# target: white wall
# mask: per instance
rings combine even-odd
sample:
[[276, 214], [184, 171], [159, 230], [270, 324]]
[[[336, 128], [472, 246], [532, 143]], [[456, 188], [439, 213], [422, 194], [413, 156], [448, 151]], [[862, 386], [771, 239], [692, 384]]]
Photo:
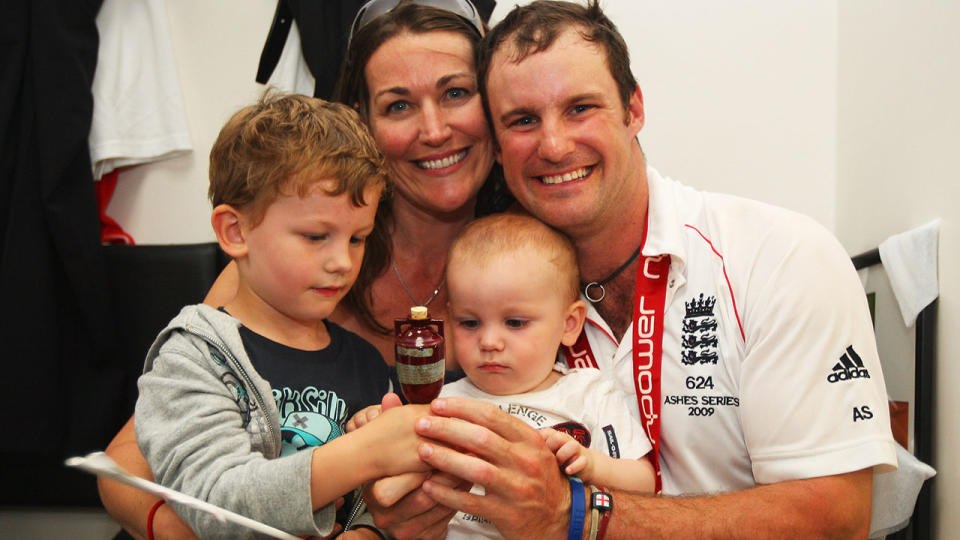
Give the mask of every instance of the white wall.
[[[960, 165], [956, 159], [960, 136], [960, 69], [960, 3], [949, 0], [900, 1], [846, 0], [839, 3], [838, 183], [836, 232], [852, 254], [875, 246], [889, 236], [924, 224], [935, 218], [942, 218], [939, 256], [940, 292], [934, 398], [935, 419], [934, 462], [939, 472], [933, 482], [933, 538], [949, 539], [960, 538], [960, 490], [960, 463], [956, 458], [960, 440], [960, 426], [956, 420], [960, 409], [960, 365], [952, 341], [960, 328], [960, 288], [956, 279], [960, 272], [960, 217], [956, 208], [960, 199]], [[877, 338], [882, 348], [885, 335]]]
[[276, 6], [274, 0], [204, 0], [199, 2], [168, 0], [166, 4], [171, 35], [194, 151], [188, 155], [121, 171], [116, 191], [106, 211], [139, 243], [150, 244], [202, 242], [215, 240], [209, 221], [210, 205], [206, 197], [209, 150], [224, 122], [239, 108], [253, 102], [263, 90], [254, 80], [260, 55]]

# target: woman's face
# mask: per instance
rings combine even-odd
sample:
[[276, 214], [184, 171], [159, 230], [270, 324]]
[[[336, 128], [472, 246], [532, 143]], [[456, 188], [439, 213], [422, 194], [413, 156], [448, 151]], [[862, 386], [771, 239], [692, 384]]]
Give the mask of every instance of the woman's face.
[[478, 92], [471, 45], [467, 38], [454, 32], [437, 31], [422, 34], [402, 33], [383, 43], [368, 60], [365, 72], [370, 97], [369, 127], [391, 170], [397, 194], [411, 204], [426, 211], [444, 213], [460, 211], [468, 205], [471, 212], [478, 191], [488, 175], [493, 163], [493, 145]]

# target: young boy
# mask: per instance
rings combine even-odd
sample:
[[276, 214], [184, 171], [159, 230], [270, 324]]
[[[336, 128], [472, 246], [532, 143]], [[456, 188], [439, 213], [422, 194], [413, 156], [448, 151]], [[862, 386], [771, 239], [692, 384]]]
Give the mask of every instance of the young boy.
[[[635, 404], [598, 370], [567, 370], [556, 362], [559, 345], [573, 345], [585, 320], [586, 306], [579, 298], [579, 278], [575, 250], [567, 238], [530, 216], [503, 213], [475, 221], [466, 226], [451, 246], [446, 270], [449, 299], [448, 336], [467, 378], [443, 386], [441, 397], [458, 396], [490, 402], [539, 429], [567, 474], [578, 474], [585, 484], [626, 490], [654, 492], [653, 466], [644, 457], [652, 448], [641, 428]], [[472, 538], [497, 535], [495, 528], [481, 518], [459, 512], [451, 522], [447, 538]], [[474, 492], [482, 493], [482, 487], [474, 486]]]
[[[135, 415], [136, 438], [155, 476], [160, 483], [297, 535], [328, 535], [335, 529], [335, 501], [366, 481], [389, 474], [425, 468], [417, 457], [413, 421], [426, 410], [404, 407], [391, 419], [342, 436], [347, 418], [362, 407], [375, 403], [389, 390], [387, 367], [374, 346], [325, 319], [354, 283], [387, 179], [376, 145], [350, 108], [302, 96], [266, 96], [257, 104], [241, 109], [226, 123], [211, 151], [209, 196], [213, 205], [212, 224], [222, 249], [237, 262], [239, 281], [237, 296], [219, 310], [203, 305], [185, 307], [159, 336], [147, 355]], [[177, 504], [173, 506], [200, 537], [242, 538], [253, 533]]]

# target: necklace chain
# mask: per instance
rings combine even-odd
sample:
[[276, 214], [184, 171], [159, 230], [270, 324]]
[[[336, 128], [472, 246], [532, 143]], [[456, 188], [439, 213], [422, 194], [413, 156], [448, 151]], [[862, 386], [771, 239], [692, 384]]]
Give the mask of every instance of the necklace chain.
[[392, 263], [393, 268], [398, 279], [405, 292], [414, 304], [414, 305], [426, 307], [433, 301], [438, 294], [441, 288], [445, 285], [445, 272], [439, 283], [430, 296], [426, 301], [422, 303], [418, 302], [404, 281], [401, 275], [395, 260]]
[[[584, 287], [584, 296], [592, 303], [597, 303], [603, 300], [605, 296], [605, 290], [603, 285], [616, 277], [636, 259], [641, 251], [642, 243], [623, 264], [606, 277], [598, 281], [593, 281], [585, 284], [581, 282]], [[590, 291], [594, 288], [599, 288], [599, 295], [595, 297], [590, 295]]]

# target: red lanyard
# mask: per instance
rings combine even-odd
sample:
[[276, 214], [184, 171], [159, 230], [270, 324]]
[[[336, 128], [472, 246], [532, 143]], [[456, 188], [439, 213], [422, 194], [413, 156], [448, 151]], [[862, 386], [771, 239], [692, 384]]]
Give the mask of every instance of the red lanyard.
[[[633, 321], [633, 374], [638, 406], [644, 428], [653, 448], [652, 462], [656, 475], [656, 493], [660, 493], [662, 486], [659, 461], [660, 435], [660, 414], [661, 402], [660, 387], [664, 309], [670, 262], [669, 255], [643, 258], [643, 263], [639, 265], [635, 291]], [[582, 331], [575, 344], [564, 349], [564, 356], [569, 367], [599, 367], [586, 336], [586, 332]]]
[[656, 475], [656, 493], [660, 493], [662, 486], [659, 461], [660, 436], [661, 374], [662, 344], [664, 321], [664, 310], [670, 259], [668, 255], [646, 258], [638, 271], [634, 303], [633, 336], [633, 375], [639, 409], [645, 430], [653, 448], [652, 462]]

